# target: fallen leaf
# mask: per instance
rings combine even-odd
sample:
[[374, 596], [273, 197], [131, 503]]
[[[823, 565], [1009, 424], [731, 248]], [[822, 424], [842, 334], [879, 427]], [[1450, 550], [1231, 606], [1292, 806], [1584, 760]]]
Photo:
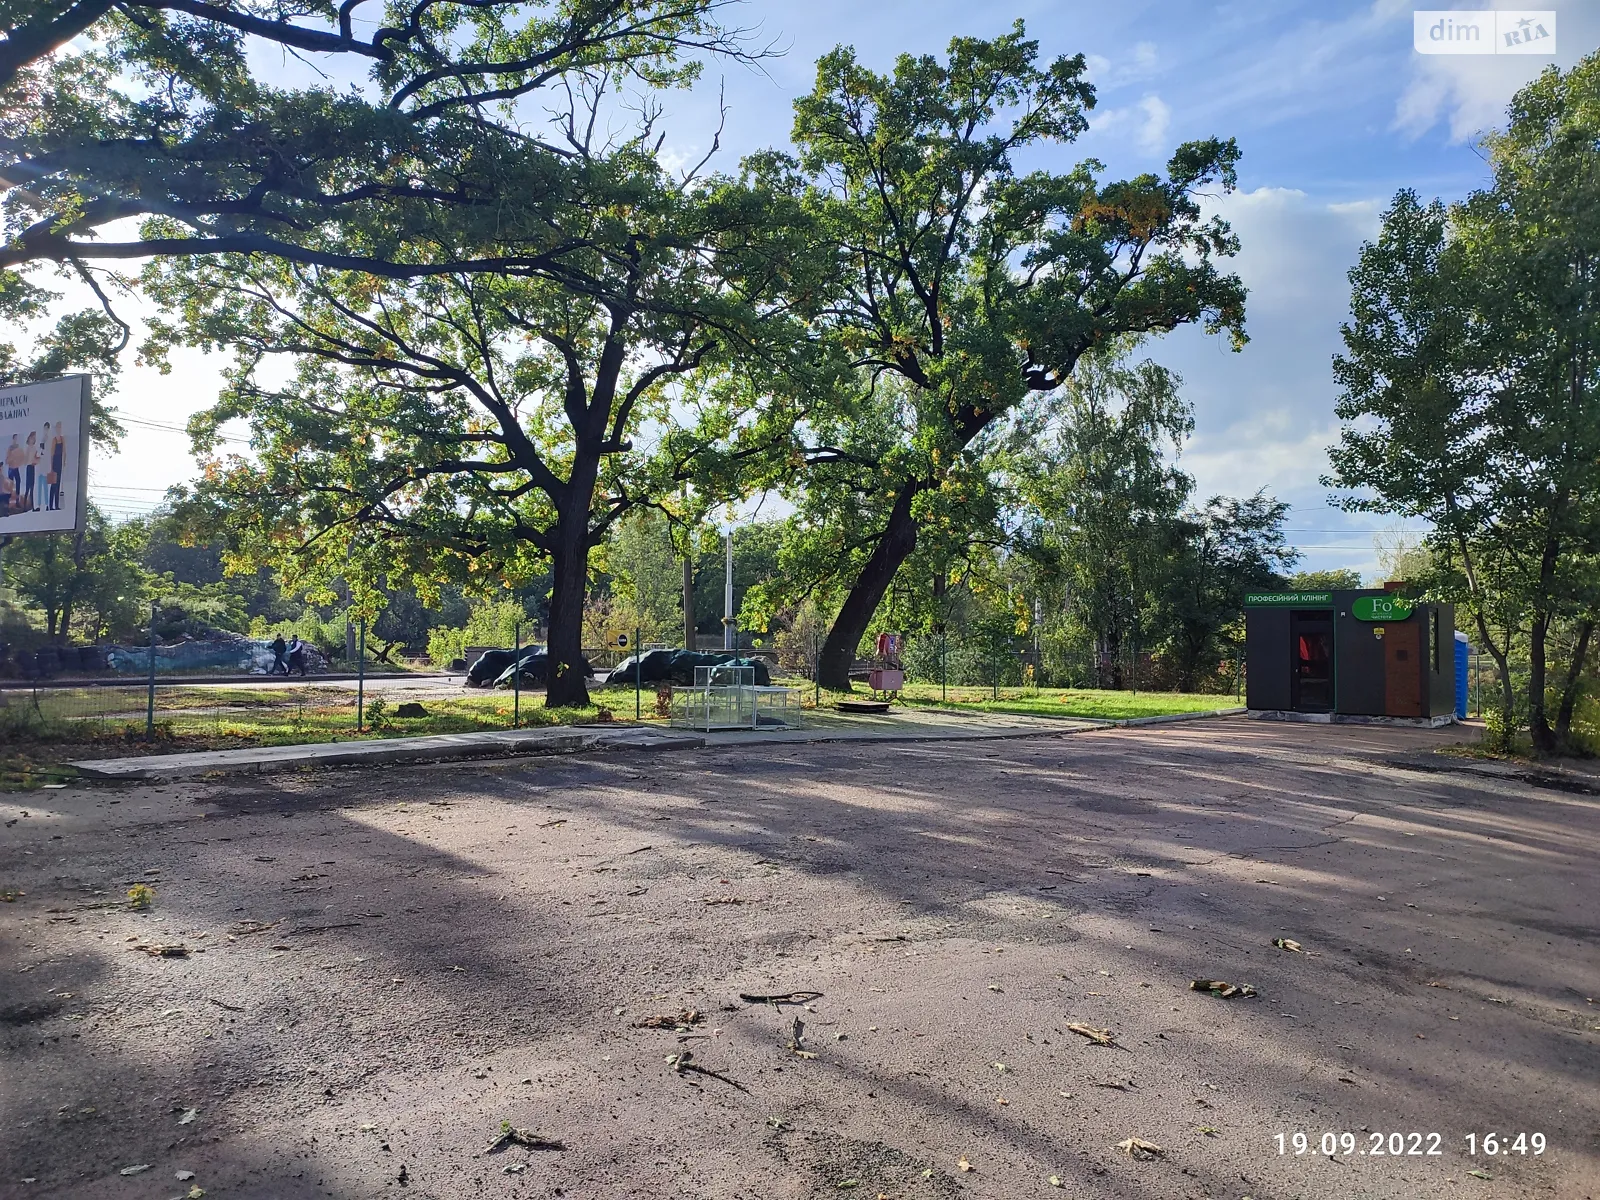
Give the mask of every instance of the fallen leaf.
[[149, 1169], [149, 1164], [140, 1164], [138, 1165], [133, 1165], [120, 1169], [119, 1174], [123, 1176], [133, 1176], [141, 1173]]
[[844, 1190], [853, 1189], [859, 1186], [859, 1180], [853, 1178], [840, 1181], [837, 1185], [838, 1190]]
[[1090, 1040], [1093, 1044], [1103, 1046], [1116, 1046], [1113, 1035], [1109, 1029], [1100, 1029], [1083, 1024], [1071, 1023], [1066, 1026], [1068, 1030]]
[[1064, 1186], [1062, 1181], [1058, 1175], [1051, 1175], [1048, 1180], [1049, 1184], [1054, 1187], [1059, 1188]]
[[194, 1171], [180, 1170], [175, 1173], [175, 1178], [181, 1182], [192, 1181], [195, 1177]]
[[1210, 1137], [1215, 1137], [1219, 1136], [1219, 1130], [1214, 1127], [1204, 1125], [1197, 1128], [1204, 1135]]
[[963, 1155], [957, 1162], [957, 1169], [963, 1173], [975, 1171], [974, 1165]]
[[997, 1061], [992, 1064], [992, 1066], [997, 1072], [1006, 1073], [1009, 1069], [1005, 1063]]
[[1274, 939], [1272, 944], [1276, 947], [1286, 951], [1298, 953], [1304, 953], [1303, 949], [1300, 943], [1292, 939], [1279, 937]]
[[1486, 1180], [1492, 1180], [1493, 1176], [1484, 1170], [1478, 1169], [1472, 1169], [1466, 1173], [1475, 1178]]
[[1250, 984], [1233, 984], [1226, 981], [1217, 980], [1195, 979], [1189, 984], [1192, 990], [1207, 992], [1223, 998], [1243, 997], [1247, 998], [1257, 996], [1256, 989]]
[[996, 984], [988, 984], [988, 990], [998, 993], [1003, 992], [1003, 986]]
[[565, 1145], [561, 1141], [542, 1137], [526, 1129], [513, 1127], [509, 1121], [502, 1121], [500, 1135], [486, 1147], [484, 1152], [488, 1154], [499, 1153], [511, 1145], [519, 1145], [531, 1150], [565, 1150]]
[[659, 1014], [646, 1017], [633, 1023], [634, 1028], [661, 1029], [673, 1029], [686, 1028], [703, 1023], [705, 1019], [704, 1014], [694, 1009], [684, 1009], [675, 1014]]
[[184, 1110], [177, 1119], [177, 1124], [182, 1125], [186, 1125], [191, 1123], [198, 1117], [198, 1109], [192, 1107]]
[[1117, 1144], [1117, 1148], [1127, 1153], [1135, 1159], [1143, 1159], [1165, 1156], [1165, 1150], [1158, 1145], [1138, 1137], [1131, 1137]]

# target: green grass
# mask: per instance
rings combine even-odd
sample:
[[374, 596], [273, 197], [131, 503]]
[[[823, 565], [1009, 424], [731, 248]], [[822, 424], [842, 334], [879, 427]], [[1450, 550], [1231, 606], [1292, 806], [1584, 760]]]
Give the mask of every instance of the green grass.
[[941, 702], [939, 684], [908, 684], [900, 694], [900, 702], [906, 706], [961, 711], [976, 711], [1030, 716], [1123, 719], [1216, 710], [1238, 706], [1233, 695], [1118, 691], [1089, 689], [1000, 688], [998, 701], [988, 687], [951, 687], [946, 690], [947, 702]]
[[[158, 691], [155, 741], [146, 741], [145, 698], [141, 689], [41, 689], [37, 708], [30, 701], [0, 709], [0, 742], [8, 747], [0, 757], [0, 791], [23, 790], [66, 779], [74, 772], [60, 764], [69, 759], [373, 739], [511, 729], [514, 695], [500, 691], [423, 699], [427, 715], [416, 719], [394, 717], [395, 702], [385, 699], [377, 729], [366, 723], [358, 734], [354, 692], [311, 686], [285, 689], [171, 687]], [[517, 723], [522, 729], [607, 720], [607, 699], [602, 692], [599, 706], [546, 709], [540, 694], [522, 694]], [[617, 719], [631, 719], [633, 707], [610, 700]]]

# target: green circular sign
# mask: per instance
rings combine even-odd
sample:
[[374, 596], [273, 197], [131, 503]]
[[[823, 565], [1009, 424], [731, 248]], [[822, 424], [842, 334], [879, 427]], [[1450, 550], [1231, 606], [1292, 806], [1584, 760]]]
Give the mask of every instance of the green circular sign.
[[1356, 619], [1369, 622], [1402, 621], [1409, 618], [1413, 610], [1411, 602], [1401, 596], [1387, 595], [1383, 596], [1357, 598], [1352, 604], [1352, 614]]

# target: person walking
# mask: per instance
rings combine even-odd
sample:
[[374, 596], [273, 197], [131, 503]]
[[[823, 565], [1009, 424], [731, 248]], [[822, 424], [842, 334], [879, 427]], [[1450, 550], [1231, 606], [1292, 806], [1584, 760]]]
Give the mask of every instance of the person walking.
[[286, 677], [291, 671], [297, 670], [302, 678], [307, 674], [304, 645], [296, 634], [291, 640], [287, 648], [287, 667], [285, 673]]
[[280, 631], [275, 636], [270, 645], [274, 655], [274, 661], [269, 671], [269, 675], [276, 675], [281, 674], [285, 676], [289, 675], [289, 669], [285, 658], [286, 644]]

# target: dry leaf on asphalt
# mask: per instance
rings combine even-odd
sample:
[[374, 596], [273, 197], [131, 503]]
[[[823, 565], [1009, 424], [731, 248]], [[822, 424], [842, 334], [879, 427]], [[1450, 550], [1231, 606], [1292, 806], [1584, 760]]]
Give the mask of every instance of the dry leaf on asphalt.
[[192, 1107], [184, 1110], [176, 1120], [179, 1125], [186, 1125], [192, 1123], [198, 1116], [198, 1109]]
[[508, 1121], [502, 1121], [500, 1135], [486, 1147], [484, 1152], [488, 1154], [500, 1153], [511, 1145], [519, 1145], [531, 1150], [565, 1150], [564, 1144], [558, 1140], [543, 1137], [529, 1130], [515, 1127]]
[[1492, 1180], [1493, 1176], [1484, 1170], [1478, 1169], [1473, 1169], [1466, 1173], [1473, 1177], [1484, 1180]]
[[1189, 984], [1192, 990], [1207, 992], [1223, 998], [1243, 997], [1247, 998], [1256, 996], [1256, 989], [1250, 984], [1233, 984], [1226, 981], [1217, 980], [1195, 979]]
[[1300, 943], [1292, 939], [1279, 937], [1274, 939], [1272, 944], [1279, 949], [1290, 952], [1300, 953], [1304, 953], [1303, 949]]
[[1110, 1029], [1100, 1029], [1083, 1024], [1071, 1023], [1066, 1026], [1068, 1030], [1090, 1040], [1093, 1044], [1103, 1046], [1117, 1046]]
[[143, 952], [158, 957], [187, 957], [189, 952], [187, 946], [181, 943], [164, 944], [158, 943], [149, 943], [127, 947], [131, 950]]
[[957, 1169], [963, 1173], [975, 1171], [975, 1169], [972, 1163], [963, 1155], [957, 1162]]
[[684, 1009], [675, 1014], [660, 1014], [647, 1017], [633, 1023], [634, 1028], [661, 1029], [672, 1029], [687, 1028], [704, 1022], [704, 1014], [694, 1009]]
[[139, 1164], [126, 1167], [120, 1169], [119, 1174], [123, 1176], [133, 1176], [141, 1173], [149, 1169], [149, 1164]]
[[1052, 1187], [1060, 1188], [1064, 1186], [1062, 1181], [1058, 1175], [1051, 1175], [1048, 1180], [1048, 1181]]
[[1145, 1159], [1165, 1156], [1165, 1150], [1158, 1145], [1138, 1137], [1131, 1137], [1117, 1144], [1117, 1148], [1127, 1153], [1135, 1159]]

